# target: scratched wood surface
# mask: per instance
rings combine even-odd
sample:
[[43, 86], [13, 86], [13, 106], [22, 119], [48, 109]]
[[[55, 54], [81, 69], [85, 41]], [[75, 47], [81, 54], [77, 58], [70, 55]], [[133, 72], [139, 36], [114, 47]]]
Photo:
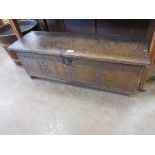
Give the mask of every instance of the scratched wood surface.
[[117, 36], [102, 36], [91, 34], [83, 34], [67, 32], [64, 33], [60, 32], [45, 32], [41, 31], [39, 32], [35, 32], [33, 31], [24, 36], [24, 37], [13, 44], [8, 49], [24, 50], [29, 52], [33, 51], [34, 52], [45, 54], [63, 55], [68, 56], [79, 57], [95, 59], [95, 60], [119, 62], [127, 64], [149, 65], [148, 52], [148, 46], [147, 42], [138, 38], [130, 37], [132, 38], [124, 38]]

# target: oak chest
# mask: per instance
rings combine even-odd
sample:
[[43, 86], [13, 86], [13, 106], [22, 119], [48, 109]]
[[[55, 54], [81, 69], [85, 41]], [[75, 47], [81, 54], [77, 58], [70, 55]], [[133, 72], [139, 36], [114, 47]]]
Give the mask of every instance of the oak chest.
[[92, 34], [82, 34], [67, 32], [49, 32], [37, 31], [39, 32], [32, 31], [11, 45], [8, 49], [16, 52], [19, 58], [27, 73], [32, 76], [59, 81], [72, 84], [98, 89], [110, 91], [127, 94], [133, 94], [139, 87], [139, 85], [144, 68], [149, 65], [148, 50], [147, 42], [138, 38], [122, 38], [119, 36], [103, 36]]

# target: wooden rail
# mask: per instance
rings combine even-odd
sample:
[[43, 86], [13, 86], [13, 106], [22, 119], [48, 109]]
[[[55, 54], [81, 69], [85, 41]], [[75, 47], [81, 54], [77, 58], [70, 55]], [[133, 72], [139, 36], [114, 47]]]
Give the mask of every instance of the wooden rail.
[[9, 19], [10, 24], [18, 39], [22, 37], [23, 35], [20, 29], [17, 19]]

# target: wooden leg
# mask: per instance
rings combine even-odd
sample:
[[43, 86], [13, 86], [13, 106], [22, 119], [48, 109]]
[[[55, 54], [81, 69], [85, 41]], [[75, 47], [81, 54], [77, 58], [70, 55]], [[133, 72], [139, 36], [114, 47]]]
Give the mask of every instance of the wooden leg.
[[143, 92], [147, 91], [144, 89], [144, 85], [148, 76], [148, 75], [150, 68], [151, 67], [146, 67], [144, 70], [141, 81], [139, 87], [139, 91]]
[[154, 62], [155, 56], [155, 51], [154, 49], [153, 53], [150, 54], [150, 66], [146, 67], [144, 70], [140, 84], [140, 90], [144, 90], [144, 85], [147, 79], [149, 73]]
[[10, 19], [9, 21], [12, 28], [16, 35], [16, 36], [18, 39], [22, 37], [23, 35], [20, 29], [17, 19]]
[[155, 58], [155, 24], [153, 19], [153, 21], [154, 25], [152, 26], [153, 32], [152, 38], [149, 49], [150, 64], [151, 65], [145, 68], [141, 79], [140, 86], [140, 90], [144, 91], [142, 90], [144, 90], [144, 85], [148, 76], [150, 70], [154, 62]]

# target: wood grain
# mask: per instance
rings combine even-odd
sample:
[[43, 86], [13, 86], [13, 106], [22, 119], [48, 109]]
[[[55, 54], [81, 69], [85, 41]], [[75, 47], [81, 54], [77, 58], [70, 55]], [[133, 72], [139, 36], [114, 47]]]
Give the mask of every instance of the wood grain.
[[64, 82], [71, 84], [98, 89], [111, 91], [119, 93], [129, 94], [133, 94], [139, 88], [139, 84], [142, 74], [144, 67], [149, 65], [149, 61], [147, 49], [148, 47], [146, 41], [129, 38], [125, 38], [106, 36], [102, 36], [89, 34], [85, 35], [77, 33], [60, 33], [38, 32], [31, 32], [22, 38], [9, 46], [9, 50], [16, 52], [19, 58], [27, 72], [30, 76], [43, 78], [53, 80]]
[[32, 52], [32, 51], [37, 53], [53, 55], [61, 55], [75, 57], [80, 57], [88, 59], [90, 58], [96, 60], [111, 62], [119, 62], [127, 64], [136, 65], [147, 65], [149, 64], [148, 53], [148, 45], [146, 41], [139, 40], [137, 39], [133, 40], [133, 36], [132, 38], [126, 38], [107, 36], [88, 34], [83, 34], [68, 32], [63, 33], [55, 32], [45, 32], [39, 31], [41, 32], [31, 32], [23, 37], [21, 40], [19, 40], [13, 44], [8, 48], [11, 50], [18, 50], [20, 51], [21, 49], [28, 52]]

